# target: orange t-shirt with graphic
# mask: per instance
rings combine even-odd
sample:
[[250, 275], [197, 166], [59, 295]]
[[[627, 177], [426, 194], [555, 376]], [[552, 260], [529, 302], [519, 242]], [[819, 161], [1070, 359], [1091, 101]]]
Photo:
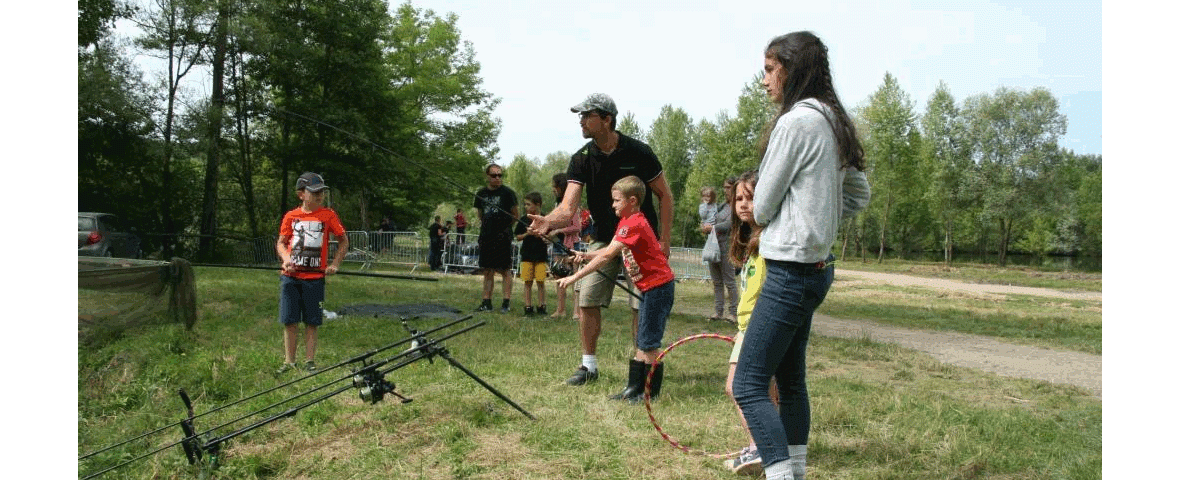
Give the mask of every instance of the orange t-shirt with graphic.
[[280, 236], [290, 237], [287, 243], [295, 272], [283, 274], [299, 279], [308, 280], [323, 278], [328, 261], [329, 241], [327, 234], [343, 237], [346, 231], [333, 209], [324, 207], [309, 213], [303, 211], [301, 207], [297, 207], [284, 215], [280, 225]]

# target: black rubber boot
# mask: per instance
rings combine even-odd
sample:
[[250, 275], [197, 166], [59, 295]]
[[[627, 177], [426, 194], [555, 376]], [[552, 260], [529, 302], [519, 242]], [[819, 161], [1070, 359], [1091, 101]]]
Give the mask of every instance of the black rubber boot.
[[628, 386], [618, 394], [608, 397], [613, 400], [624, 400], [633, 401], [637, 398], [641, 398], [643, 394], [645, 378], [647, 371], [647, 364], [639, 360], [631, 359], [629, 366]]
[[[660, 362], [655, 368], [655, 370], [652, 376], [651, 387], [651, 397], [653, 401], [656, 400], [660, 393], [664, 370], [664, 363]], [[639, 395], [634, 399], [632, 401], [637, 403], [643, 401], [644, 387], [644, 383], [641, 383]], [[645, 371], [644, 381], [646, 381], [646, 375], [647, 369], [645, 368], [644, 373]]]

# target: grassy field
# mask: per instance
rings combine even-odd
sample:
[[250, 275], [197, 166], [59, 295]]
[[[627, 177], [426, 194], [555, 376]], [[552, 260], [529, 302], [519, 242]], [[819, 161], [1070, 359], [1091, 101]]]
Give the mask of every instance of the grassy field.
[[[673, 449], [651, 426], [644, 408], [606, 399], [623, 386], [630, 342], [629, 311], [618, 307], [606, 310], [598, 357], [603, 378], [588, 387], [568, 387], [562, 383], [580, 361], [574, 321], [527, 319], [518, 315], [480, 314], [474, 319], [487, 324], [445, 342], [454, 358], [539, 418], [532, 422], [444, 361], [416, 362], [387, 375], [414, 402], [400, 405], [395, 397], [370, 406], [350, 390], [229, 441], [212, 478], [251, 478], [690, 479], [734, 479], [718, 460]], [[813, 417], [809, 459], [809, 479], [1088, 479], [1101, 477], [1101, 402], [1077, 388], [1009, 378], [944, 365], [919, 352], [867, 341], [814, 337], [808, 354]], [[201, 319], [192, 333], [173, 327], [145, 327], [78, 353], [78, 456], [181, 420], [184, 411], [176, 389], [187, 389], [199, 414], [299, 377], [272, 375], [281, 358], [280, 328], [276, 321], [277, 281], [272, 272], [197, 268]], [[722, 391], [729, 344], [711, 339], [686, 344], [668, 355], [664, 396], [652, 408], [665, 431], [690, 447], [716, 453], [737, 450], [746, 442], [733, 407]], [[357, 304], [443, 304], [469, 311], [478, 303], [480, 283], [475, 276], [445, 276], [436, 283], [340, 276], [330, 279], [327, 309]], [[317, 361], [323, 368], [407, 337], [400, 324], [389, 318], [343, 317], [324, 324]], [[727, 325], [703, 319], [712, 291], [702, 281], [678, 284], [677, 303], [664, 342], [704, 331], [731, 334]], [[196, 420], [198, 432], [225, 423], [349, 373], [342, 367]], [[179, 446], [106, 474], [103, 478], [196, 478]], [[79, 462], [79, 473], [86, 475], [181, 439], [181, 430], [175, 427]], [[1018, 337], [1020, 319], [986, 315], [956, 324], [1017, 323], [995, 326], [996, 336]], [[834, 288], [820, 312], [832, 315], [851, 306], [856, 294]], [[881, 312], [931, 300], [919, 292], [891, 292], [899, 304], [882, 306]], [[981, 308], [961, 299], [939, 299], [940, 310], [974, 311]], [[263, 418], [251, 416], [215, 433], [221, 436]], [[1088, 349], [1089, 340], [1066, 339], [1062, 348]], [[423, 318], [411, 322], [422, 330], [447, 320]], [[1034, 309], [1034, 299], [1014, 299], [1012, 309]], [[870, 305], [865, 313], [850, 316], [877, 318]], [[520, 309], [519, 283], [513, 307]]]

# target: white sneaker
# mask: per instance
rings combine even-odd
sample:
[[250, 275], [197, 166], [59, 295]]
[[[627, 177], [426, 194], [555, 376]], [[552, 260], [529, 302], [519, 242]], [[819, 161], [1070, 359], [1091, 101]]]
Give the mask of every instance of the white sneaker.
[[745, 447], [737, 458], [731, 459], [725, 461], [725, 466], [735, 474], [756, 476], [762, 474], [762, 465], [760, 456], [756, 449], [752, 449]]

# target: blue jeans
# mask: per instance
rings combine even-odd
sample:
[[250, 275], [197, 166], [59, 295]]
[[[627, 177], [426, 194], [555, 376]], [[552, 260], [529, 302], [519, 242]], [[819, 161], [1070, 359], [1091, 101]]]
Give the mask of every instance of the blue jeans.
[[671, 280], [660, 286], [653, 288], [642, 294], [639, 306], [639, 318], [637, 328], [636, 346], [640, 350], [649, 351], [660, 348], [667, 321], [673, 306], [675, 291], [675, 280]]
[[[812, 264], [801, 264], [767, 259], [765, 281], [751, 316], [737, 364], [733, 384], [734, 398], [740, 406], [765, 467], [788, 459], [788, 445], [807, 445], [810, 426], [810, 409], [806, 381], [806, 350], [814, 311], [823, 301], [833, 281], [834, 268], [829, 265], [821, 269]], [[771, 377], [776, 378], [779, 392], [779, 409], [775, 409], [767, 393]]]

